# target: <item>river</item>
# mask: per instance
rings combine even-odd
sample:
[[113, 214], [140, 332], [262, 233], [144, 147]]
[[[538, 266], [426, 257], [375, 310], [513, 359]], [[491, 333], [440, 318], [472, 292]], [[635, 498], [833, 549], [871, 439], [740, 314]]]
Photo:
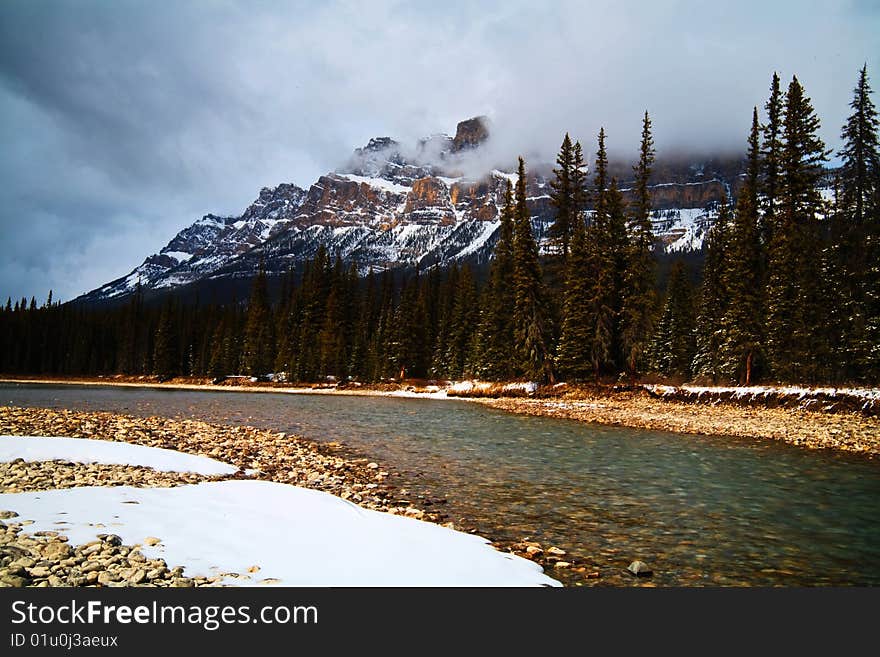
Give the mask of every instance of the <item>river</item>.
[[807, 450], [776, 442], [691, 435], [592, 425], [574, 421], [509, 414], [469, 402], [358, 396], [304, 395], [89, 386], [0, 384], [0, 402], [7, 405], [111, 411], [140, 416], [157, 415], [253, 426], [302, 435], [318, 441], [336, 441], [399, 470], [412, 496], [448, 497], [444, 510], [458, 526], [472, 526], [495, 539], [511, 541], [528, 537], [620, 573], [635, 558], [646, 562], [655, 570], [654, 582], [663, 585], [880, 585], [880, 463], [857, 455]]

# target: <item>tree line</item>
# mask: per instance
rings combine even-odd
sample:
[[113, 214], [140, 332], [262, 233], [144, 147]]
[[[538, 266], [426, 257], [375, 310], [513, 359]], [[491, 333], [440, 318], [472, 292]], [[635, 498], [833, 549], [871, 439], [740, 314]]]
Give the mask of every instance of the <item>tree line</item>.
[[572, 380], [616, 380], [656, 373], [666, 377], [750, 384], [757, 381], [876, 383], [880, 377], [880, 164], [877, 117], [865, 68], [861, 70], [851, 105], [852, 113], [842, 130], [841, 166], [833, 177], [831, 198], [823, 198], [829, 152], [818, 136], [819, 120], [796, 76], [783, 93], [778, 75], [773, 76], [763, 125], [754, 107], [742, 180], [735, 200], [723, 199], [705, 244], [705, 259], [698, 286], [683, 262], [674, 264], [663, 294], [658, 290], [650, 188], [655, 155], [650, 115], [645, 111], [631, 202], [627, 204], [609, 167], [604, 128], [599, 130], [594, 167], [589, 177], [582, 146], [565, 135], [556, 162], [551, 197], [556, 217], [550, 232], [552, 252], [541, 256], [527, 203], [525, 162], [520, 158], [515, 185], [508, 181], [493, 258], [484, 277], [465, 264], [406, 274], [387, 270], [360, 277], [356, 267], [320, 249], [301, 271], [284, 277], [279, 294], [270, 295], [266, 273], [255, 276], [248, 302], [219, 304], [184, 303], [170, 294], [161, 305], [147, 304], [139, 286], [123, 306], [98, 308], [64, 304], [9, 299], [0, 313], [0, 371], [10, 373], [87, 375], [101, 374], [222, 376], [282, 373], [291, 381], [400, 378]]

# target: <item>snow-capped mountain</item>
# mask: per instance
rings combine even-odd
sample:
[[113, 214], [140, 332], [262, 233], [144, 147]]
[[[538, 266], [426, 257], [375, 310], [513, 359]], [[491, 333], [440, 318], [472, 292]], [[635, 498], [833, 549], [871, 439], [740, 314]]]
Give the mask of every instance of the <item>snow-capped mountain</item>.
[[[80, 297], [80, 301], [101, 301], [127, 296], [140, 283], [144, 290], [168, 289], [212, 279], [253, 277], [262, 265], [269, 274], [281, 274], [312, 257], [322, 245], [330, 254], [356, 264], [362, 272], [393, 267], [419, 266], [423, 269], [459, 261], [484, 263], [492, 256], [507, 179], [514, 181], [516, 175], [496, 169], [474, 176], [461, 173], [474, 167], [463, 166], [489, 137], [489, 124], [483, 116], [459, 123], [454, 137], [439, 133], [408, 147], [388, 137], [375, 138], [355, 152], [343, 168], [322, 176], [306, 190], [288, 183], [261, 190], [258, 198], [238, 217], [220, 217], [209, 213], [177, 234], [159, 253], [150, 256], [129, 274]], [[705, 180], [702, 170], [694, 181], [659, 183], [652, 188], [655, 236], [668, 252], [699, 250], [725, 185], [717, 179]], [[543, 239], [554, 219], [549, 194], [549, 167], [533, 167], [527, 182], [527, 197], [537, 238]]]

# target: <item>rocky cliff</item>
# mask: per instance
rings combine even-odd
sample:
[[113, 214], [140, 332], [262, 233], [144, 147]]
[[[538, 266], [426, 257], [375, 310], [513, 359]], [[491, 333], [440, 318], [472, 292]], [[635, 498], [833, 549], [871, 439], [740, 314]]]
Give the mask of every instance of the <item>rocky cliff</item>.
[[[367, 271], [392, 267], [445, 265], [455, 261], [485, 262], [491, 257], [507, 180], [516, 179], [509, 171], [493, 170], [477, 176], [461, 176], [461, 159], [491, 139], [490, 126], [484, 116], [459, 122], [454, 137], [438, 133], [407, 147], [388, 137], [374, 138], [356, 151], [342, 168], [322, 176], [306, 189], [287, 183], [261, 190], [257, 199], [238, 217], [221, 217], [209, 214], [179, 232], [159, 253], [149, 256], [130, 273], [79, 298], [86, 301], [101, 301], [126, 296], [140, 283], [145, 289], [162, 290], [210, 279], [253, 277], [261, 265], [271, 273], [282, 273], [313, 256], [320, 246]], [[672, 252], [701, 249], [703, 237], [712, 222], [717, 202], [730, 185], [701, 173], [684, 182], [679, 171], [674, 182], [659, 181], [652, 187], [654, 231], [662, 248]], [[535, 166], [527, 181], [527, 197], [536, 236], [542, 241], [553, 219], [546, 168]]]

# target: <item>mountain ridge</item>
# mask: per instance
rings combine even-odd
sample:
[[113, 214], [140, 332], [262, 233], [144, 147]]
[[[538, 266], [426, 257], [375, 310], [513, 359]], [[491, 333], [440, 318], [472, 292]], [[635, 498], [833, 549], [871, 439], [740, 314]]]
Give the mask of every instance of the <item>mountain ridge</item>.
[[[75, 301], [89, 303], [125, 298], [138, 287], [158, 291], [174, 289], [201, 281], [254, 276], [261, 266], [272, 276], [285, 273], [310, 258], [322, 247], [362, 271], [409, 267], [429, 268], [458, 262], [485, 263], [492, 256], [507, 179], [516, 180], [513, 173], [495, 168], [478, 175], [465, 175], [469, 160], [491, 137], [491, 125], [485, 117], [475, 117], [458, 123], [455, 136], [434, 134], [409, 147], [389, 137], [374, 137], [363, 147], [357, 148], [343, 167], [323, 175], [306, 189], [289, 182], [262, 188], [257, 197], [239, 216], [223, 217], [209, 213], [177, 233], [158, 253], [149, 256], [128, 274], [78, 297]], [[665, 252], [698, 251], [713, 220], [718, 200], [737, 186], [738, 179], [726, 180], [691, 163], [685, 170], [676, 169], [673, 179], [657, 181], [652, 186], [654, 235]], [[550, 197], [550, 166], [532, 166], [527, 182], [527, 196], [536, 238], [547, 252], [546, 233], [554, 218]]]

